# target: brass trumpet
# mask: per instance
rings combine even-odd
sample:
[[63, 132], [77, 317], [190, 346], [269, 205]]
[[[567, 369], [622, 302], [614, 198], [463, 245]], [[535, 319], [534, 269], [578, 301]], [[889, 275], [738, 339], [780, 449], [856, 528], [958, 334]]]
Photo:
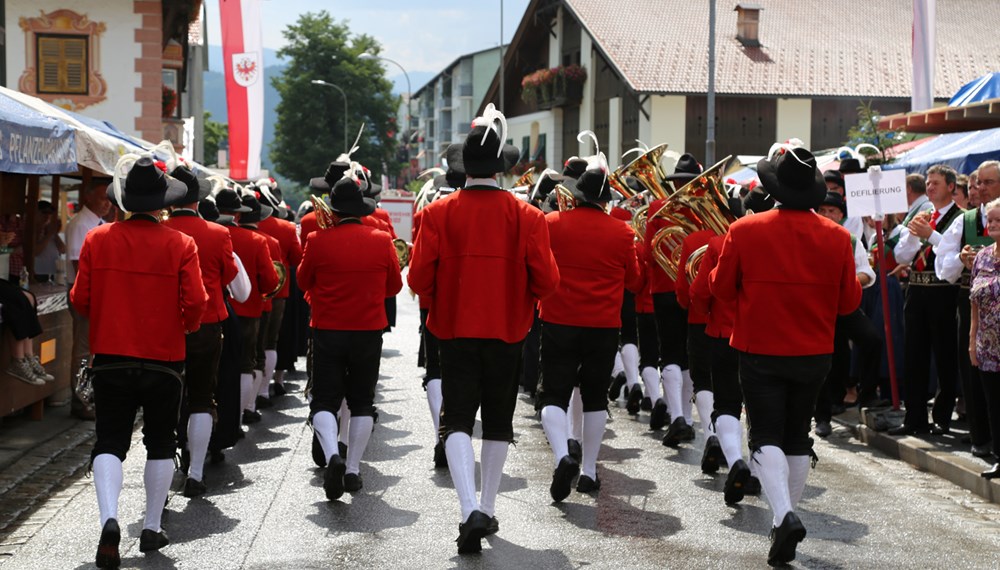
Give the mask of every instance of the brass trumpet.
[[313, 205], [316, 218], [317, 224], [321, 229], [326, 229], [334, 226], [335, 224], [333, 213], [331, 208], [322, 197], [312, 195], [309, 197]]
[[556, 184], [556, 185], [553, 191], [557, 193], [556, 194], [558, 209], [561, 212], [569, 211], [576, 207], [576, 198], [568, 188], [561, 184]]
[[735, 218], [728, 206], [728, 196], [723, 178], [731, 157], [726, 157], [668, 197], [666, 201], [660, 209], [648, 216], [648, 220], [660, 218], [668, 222], [668, 226], [658, 229], [651, 241], [652, 256], [671, 279], [676, 279], [679, 268], [682, 241], [689, 235], [703, 229], [711, 230], [718, 235], [723, 235]]

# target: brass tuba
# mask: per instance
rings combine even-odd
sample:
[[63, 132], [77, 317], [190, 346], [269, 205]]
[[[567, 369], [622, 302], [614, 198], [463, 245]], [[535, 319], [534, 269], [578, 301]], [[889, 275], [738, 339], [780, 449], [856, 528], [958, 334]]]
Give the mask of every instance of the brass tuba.
[[699, 269], [704, 256], [709, 246], [706, 244], [694, 250], [689, 256], [685, 264], [685, 272], [689, 286], [693, 283]]
[[335, 224], [332, 210], [323, 198], [318, 196], [313, 195], [309, 197], [314, 207], [314, 212], [316, 217], [317, 225], [322, 229], [326, 229], [334, 226]]
[[664, 182], [664, 175], [660, 165], [660, 159], [668, 147], [667, 143], [662, 143], [645, 152], [634, 160], [614, 171], [613, 175], [609, 177], [612, 181], [612, 186], [628, 198], [635, 194], [625, 183], [626, 176], [631, 176], [635, 178], [658, 200], [668, 196], [670, 186]]
[[576, 198], [568, 188], [561, 184], [556, 184], [556, 185], [553, 191], [556, 192], [557, 205], [560, 212], [570, 211], [576, 207]]
[[728, 196], [723, 178], [731, 157], [727, 157], [669, 196], [661, 208], [648, 216], [648, 221], [659, 218], [664, 220], [669, 224], [657, 230], [651, 241], [652, 256], [671, 279], [676, 279], [679, 268], [682, 243], [685, 237], [698, 231], [708, 229], [719, 235], [724, 235], [735, 218], [729, 208]]
[[274, 290], [267, 293], [263, 294], [263, 298], [266, 300], [274, 298], [283, 288], [287, 280], [288, 275], [284, 264], [279, 261], [272, 261], [275, 270], [279, 279], [278, 283]]
[[400, 238], [398, 238], [393, 240], [393, 244], [395, 248], [400, 270], [404, 269], [408, 264], [411, 257], [413, 245]]
[[524, 187], [533, 188], [535, 184], [535, 177], [534, 175], [535, 167], [529, 167], [514, 183], [512, 188], [519, 188]]

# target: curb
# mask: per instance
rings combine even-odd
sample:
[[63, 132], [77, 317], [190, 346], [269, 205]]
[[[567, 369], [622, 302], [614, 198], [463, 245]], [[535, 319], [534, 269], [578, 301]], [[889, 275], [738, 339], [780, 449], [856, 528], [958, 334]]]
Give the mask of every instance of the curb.
[[1000, 482], [987, 480], [980, 476], [983, 465], [950, 452], [940, 450], [934, 443], [912, 436], [893, 437], [875, 429], [876, 422], [884, 423], [895, 412], [882, 410], [870, 410], [866, 408], [860, 414], [856, 411], [851, 411], [833, 419], [836, 423], [849, 429], [857, 439], [869, 446], [878, 450], [893, 458], [904, 461], [919, 470], [931, 473], [949, 481], [991, 502], [1000, 504]]

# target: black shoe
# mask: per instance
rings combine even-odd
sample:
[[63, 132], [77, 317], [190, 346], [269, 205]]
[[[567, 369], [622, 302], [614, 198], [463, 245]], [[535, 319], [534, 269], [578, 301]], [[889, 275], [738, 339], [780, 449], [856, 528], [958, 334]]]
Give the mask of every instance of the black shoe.
[[345, 443], [338, 441], [338, 452], [339, 454], [342, 458], [346, 458], [347, 456], [348, 451], [348, 447]]
[[209, 463], [214, 465], [219, 464], [225, 462], [225, 454], [220, 450], [209, 450]]
[[806, 530], [795, 513], [790, 512], [785, 515], [780, 526], [772, 529], [771, 537], [772, 543], [768, 556], [768, 565], [773, 566], [781, 566], [795, 560], [797, 544], [805, 538]]
[[243, 410], [242, 417], [242, 423], [245, 425], [250, 425], [258, 423], [261, 421], [262, 417], [259, 412], [247, 410]]
[[601, 483], [599, 477], [595, 477], [595, 479], [591, 479], [589, 476], [581, 475], [578, 481], [576, 490], [581, 493], [592, 493], [597, 491], [601, 488]]
[[641, 389], [637, 383], [629, 391], [626, 407], [627, 413], [631, 415], [637, 415], [640, 410], [641, 402], [643, 398]]
[[345, 483], [344, 479], [346, 468], [344, 461], [339, 455], [333, 455], [330, 459], [325, 471], [323, 487], [327, 498], [331, 501], [337, 500], [343, 495]]
[[642, 398], [640, 405], [640, 409], [643, 411], [651, 411], [653, 406], [650, 397], [647, 396]]
[[947, 435], [951, 433], [950, 429], [950, 425], [947, 425], [938, 423], [934, 423], [930, 430], [930, 434], [935, 435]]
[[477, 553], [482, 551], [482, 546], [481, 541], [488, 533], [491, 522], [490, 517], [477, 510], [472, 512], [466, 522], [459, 525], [459, 535], [456, 540], [459, 554]]
[[609, 401], [616, 401], [621, 394], [622, 389], [626, 382], [626, 378], [624, 372], [623, 372], [613, 378], [608, 393]]
[[701, 469], [704, 474], [713, 474], [718, 472], [719, 468], [726, 463], [725, 457], [722, 450], [721, 445], [717, 436], [711, 435], [706, 441], [701, 462]]
[[574, 439], [568, 439], [567, 443], [569, 456], [571, 457], [578, 463], [582, 461], [582, 448], [581, 443]]
[[98, 568], [107, 569], [118, 569], [121, 563], [119, 551], [119, 546], [121, 534], [117, 520], [111, 517], [105, 524], [102, 530], [96, 555], [95, 563]]
[[270, 398], [258, 395], [255, 400], [256, 408], [261, 409], [265, 409], [274, 407], [272, 402], [271, 402]]
[[918, 427], [909, 426], [905, 424], [887, 430], [888, 435], [895, 436], [906, 436], [930, 433], [930, 426], [925, 425]]
[[992, 448], [991, 443], [987, 443], [982, 445], [971, 445], [971, 452], [973, 456], [981, 458], [989, 458], [992, 454]]
[[988, 479], [995, 479], [1000, 477], [1000, 463], [995, 464], [989, 469], [981, 473], [981, 477]]
[[762, 489], [760, 481], [756, 476], [751, 475], [748, 480], [744, 488], [745, 492], [745, 495], [752, 496], [760, 496]]
[[658, 399], [652, 409], [650, 415], [649, 428], [653, 430], [659, 430], [666, 426], [668, 421], [668, 415], [666, 403], [662, 399]]
[[204, 482], [195, 480], [189, 477], [186, 480], [183, 492], [183, 495], [188, 498], [192, 498], [200, 496], [206, 493], [207, 487]]
[[361, 490], [363, 486], [363, 481], [359, 474], [348, 473], [344, 475], [343, 483], [345, 492], [354, 493]]
[[740, 459], [731, 467], [724, 488], [724, 499], [726, 504], [735, 504], [740, 502], [747, 493], [749, 480], [752, 478], [750, 470], [745, 461]]
[[579, 463], [571, 457], [567, 455], [562, 458], [554, 472], [552, 482], [550, 488], [550, 494], [554, 502], [561, 502], [571, 493], [573, 479], [579, 474], [580, 468]]
[[447, 456], [443, 442], [439, 440], [434, 449], [434, 464], [435, 468], [448, 468], [448, 463]]
[[694, 429], [692, 424], [685, 422], [684, 428], [681, 433], [681, 442], [688, 442], [696, 440], [696, 433]]
[[493, 515], [490, 519], [489, 525], [487, 529], [486, 536], [490, 536], [498, 533], [499, 529], [499, 523], [497, 517]]
[[688, 427], [683, 417], [677, 417], [669, 426], [663, 439], [663, 445], [674, 448], [677, 448], [684, 437], [684, 433]]
[[818, 436], [824, 438], [829, 436], [832, 432], [832, 426], [830, 421], [817, 421], [815, 426], [814, 433]]
[[148, 529], [143, 529], [140, 536], [139, 547], [140, 551], [143, 552], [157, 551], [170, 543], [169, 539], [165, 532], [162, 530], [158, 532]]
[[326, 467], [326, 460], [325, 453], [318, 437], [314, 431], [313, 436], [311, 450], [312, 459], [317, 467], [322, 468]]
[[271, 389], [275, 397], [279, 397], [283, 396], [287, 394], [287, 390], [282, 383], [278, 383], [276, 382], [272, 384]]

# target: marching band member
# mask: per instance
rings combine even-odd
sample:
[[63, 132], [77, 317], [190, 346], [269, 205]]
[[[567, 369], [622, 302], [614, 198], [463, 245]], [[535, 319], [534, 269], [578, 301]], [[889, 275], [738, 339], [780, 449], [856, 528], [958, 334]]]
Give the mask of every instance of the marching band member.
[[[665, 426], [668, 410], [673, 419], [663, 439], [664, 445], [675, 447], [682, 441], [690, 441], [695, 437], [692, 426], [690, 396], [694, 394], [689, 375], [686, 346], [687, 318], [686, 311], [678, 304], [675, 291], [675, 283], [653, 258], [652, 238], [666, 223], [661, 219], [652, 217], [647, 224], [644, 245], [648, 258], [659, 344], [659, 352], [662, 380], [662, 390], [667, 402], [655, 401], [650, 420], [650, 429], [660, 429]], [[667, 177], [677, 189], [702, 173], [702, 168], [693, 155], [685, 153], [678, 160], [674, 173]], [[648, 210], [650, 217], [664, 205], [665, 199], [652, 201]]]
[[[659, 341], [657, 333], [650, 274], [652, 270], [649, 265], [649, 256], [642, 240], [636, 240], [636, 246], [638, 259], [645, 278], [642, 289], [635, 294], [636, 316], [640, 376], [646, 397], [638, 384], [630, 387], [626, 402], [626, 409], [629, 414], [637, 415], [641, 409], [652, 411], [652, 402], [662, 398], [661, 385], [661, 377], [659, 369]], [[666, 424], [670, 418], [666, 416], [663, 420]]]
[[[443, 405], [441, 428], [451, 476], [458, 495], [462, 513], [457, 545], [459, 553], [480, 552], [482, 538], [499, 527], [494, 516], [496, 498], [512, 433], [522, 343], [530, 328], [534, 303], [553, 294], [558, 283], [558, 271], [550, 249], [548, 230], [542, 213], [499, 187], [495, 176], [507, 168], [503, 150], [507, 134], [506, 119], [490, 103], [482, 116], [476, 119], [463, 147], [463, 161], [468, 180], [464, 189], [424, 208], [420, 233], [410, 266], [409, 285], [418, 294], [432, 297], [427, 326], [440, 340]], [[471, 438], [477, 411], [482, 407], [481, 495], [476, 501], [475, 462]]]
[[[182, 200], [188, 192], [187, 186], [161, 172], [149, 157], [141, 157], [129, 169], [123, 187], [117, 175], [108, 197], [133, 216], [123, 222], [102, 225], [87, 233], [80, 255], [77, 276], [69, 297], [76, 311], [90, 320], [89, 348], [95, 354], [93, 383], [96, 414], [96, 441], [91, 458], [102, 528], [95, 564], [101, 568], [116, 568], [120, 566], [118, 504], [123, 482], [122, 464], [129, 449], [138, 408], [143, 408], [143, 442], [147, 450], [144, 477], [146, 512], [139, 543], [140, 552], [155, 551], [170, 543], [160, 524], [174, 470], [175, 433], [182, 389], [181, 375], [185, 358], [185, 334], [198, 330], [208, 299], [202, 280], [195, 240], [159, 224], [159, 211]], [[125, 163], [127, 156], [116, 166], [116, 173]]]
[[[381, 358], [382, 332], [387, 324], [383, 300], [398, 293], [402, 284], [398, 261], [389, 235], [362, 224], [361, 218], [371, 215], [375, 206], [373, 201], [363, 197], [359, 182], [356, 178], [346, 176], [334, 184], [329, 197], [335, 225], [322, 232], [315, 232], [309, 237], [298, 271], [300, 285], [310, 296], [314, 345], [313, 352], [314, 365], [310, 407], [312, 425], [325, 456], [324, 492], [329, 500], [337, 500], [346, 491], [353, 493], [361, 489], [360, 462], [373, 429], [374, 399]], [[336, 413], [345, 400], [351, 413], [347, 462], [339, 454]]]
[[542, 300], [540, 309], [542, 378], [541, 421], [554, 455], [555, 469], [549, 495], [558, 503], [569, 495], [573, 479], [581, 472], [581, 464], [568, 453], [566, 409], [576, 386], [580, 388], [582, 414], [582, 471], [577, 488], [578, 492], [587, 493], [598, 491], [601, 484], [596, 472], [596, 462], [607, 420], [607, 393], [621, 329], [621, 300], [625, 287], [638, 291], [642, 284], [642, 277], [636, 257], [634, 232], [623, 222], [606, 214], [604, 208], [612, 198], [607, 166], [602, 153], [588, 161], [588, 168], [573, 187], [576, 206], [571, 210], [546, 215], [553, 255], [559, 268], [560, 282], [555, 294]]
[[861, 294], [847, 230], [809, 211], [819, 206], [827, 190], [812, 154], [806, 149], [785, 147], [771, 159], [761, 159], [757, 169], [764, 188], [781, 206], [766, 213], [745, 217], [731, 224], [717, 264], [710, 276], [711, 293], [720, 301], [737, 303], [730, 345], [740, 352], [740, 378], [749, 417], [752, 457], [760, 466], [758, 475], [774, 515], [768, 563], [776, 566], [794, 560], [796, 546], [807, 533], [794, 511], [802, 493], [808, 473], [812, 441], [807, 434], [817, 393], [830, 367], [836, 316], [849, 314], [859, 306]]
[[223, 298], [223, 288], [235, 280], [238, 274], [231, 238], [226, 228], [206, 221], [199, 216], [196, 204], [207, 197], [212, 187], [207, 181], [199, 180], [191, 170], [182, 165], [174, 169], [170, 175], [187, 185], [188, 191], [179, 204], [171, 209], [170, 218], [164, 222], [165, 226], [181, 232], [191, 237], [197, 246], [199, 264], [208, 302], [198, 330], [186, 336], [186, 353], [184, 373], [184, 390], [187, 418], [187, 445], [183, 456], [187, 456], [187, 476], [183, 492], [185, 497], [196, 497], [205, 493], [206, 487], [203, 481], [203, 468], [217, 414], [215, 397], [223, 339], [222, 322], [229, 317]]
[[[640, 357], [638, 345], [638, 331], [635, 293], [626, 289], [623, 294], [621, 313], [620, 349], [616, 352], [614, 366], [612, 370], [612, 380], [608, 395], [610, 401], [616, 401], [621, 395], [624, 387], [626, 397], [639, 382], [639, 363]], [[632, 212], [617, 206], [612, 208], [610, 214], [628, 225], [632, 218]], [[639, 264], [640, 271], [644, 268], [644, 264]]]

